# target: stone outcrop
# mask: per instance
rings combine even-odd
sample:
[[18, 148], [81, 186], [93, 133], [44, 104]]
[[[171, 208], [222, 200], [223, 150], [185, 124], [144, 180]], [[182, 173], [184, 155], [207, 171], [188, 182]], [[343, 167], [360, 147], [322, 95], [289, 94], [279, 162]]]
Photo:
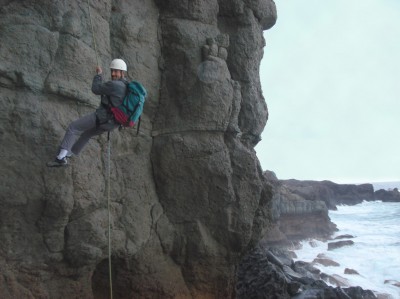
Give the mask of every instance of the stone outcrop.
[[128, 63], [128, 77], [141, 81], [149, 91], [139, 137], [133, 130], [111, 133], [111, 190], [112, 258], [115, 298], [228, 298], [234, 295], [235, 267], [242, 254], [254, 245], [270, 227], [273, 190], [263, 175], [254, 148], [267, 121], [268, 111], [262, 94], [259, 76], [259, 67], [264, 45], [263, 31], [273, 26], [277, 17], [273, 0], [149, 0], [143, 1], [111, 0], [89, 1], [94, 33], [91, 29], [87, 1], [17, 1], [5, 0], [0, 7], [0, 141], [2, 145], [0, 164], [1, 173], [0, 188], [0, 298], [105, 298], [108, 293], [106, 156], [107, 140], [105, 135], [92, 140], [82, 154], [72, 160], [69, 167], [61, 169], [47, 169], [44, 162], [54, 157], [59, 143], [69, 122], [93, 110], [100, 100], [89, 91], [97, 57], [109, 77], [108, 65], [112, 58], [121, 57]]
[[380, 200], [384, 202], [400, 202], [400, 193], [397, 188], [390, 190], [385, 190], [381, 189], [375, 191], [372, 184], [339, 184], [328, 181], [303, 181], [291, 179], [292, 180], [281, 180], [280, 184], [285, 186], [289, 191], [302, 197], [307, 200], [314, 201], [324, 201], [328, 208], [335, 210], [337, 205], [345, 204], [346, 205], [353, 205], [361, 203], [363, 201], [371, 201]]
[[273, 222], [262, 242], [269, 246], [273, 244], [277, 246], [291, 246], [295, 242], [310, 238], [314, 238], [326, 240], [337, 230], [336, 225], [332, 223], [328, 215], [328, 209], [326, 204], [322, 199], [310, 198], [296, 193], [286, 186], [284, 182], [278, 179], [274, 173], [270, 171], [264, 171], [264, 177], [273, 185], [272, 216]]
[[348, 268], [345, 268], [344, 273], [344, 274], [355, 275], [359, 275], [359, 274], [356, 270]]
[[330, 181], [302, 181], [293, 179], [291, 180], [282, 180], [282, 184], [284, 185], [292, 192], [299, 195], [308, 200], [314, 201], [319, 200], [324, 201], [329, 209], [336, 209], [336, 205], [344, 204], [348, 205], [352, 205], [360, 203], [364, 200], [374, 200], [374, 190], [372, 184], [362, 184], [358, 185], [352, 184], [337, 184]]
[[374, 197], [376, 200], [380, 200], [384, 202], [400, 202], [400, 193], [397, 187], [392, 190], [388, 190], [380, 189], [374, 192]]
[[329, 242], [328, 245], [328, 250], [334, 250], [338, 248], [340, 248], [346, 246], [350, 246], [354, 244], [354, 241], [350, 240], [341, 240], [343, 241]]
[[243, 260], [239, 266], [238, 273], [237, 298], [262, 298], [303, 299], [315, 298], [338, 299], [350, 298], [355, 299], [373, 299], [377, 298], [371, 290], [364, 290], [359, 287], [349, 287], [346, 279], [337, 275], [327, 275], [309, 263], [299, 261], [295, 262], [290, 258], [290, 253], [284, 250], [257, 248], [247, 255]]

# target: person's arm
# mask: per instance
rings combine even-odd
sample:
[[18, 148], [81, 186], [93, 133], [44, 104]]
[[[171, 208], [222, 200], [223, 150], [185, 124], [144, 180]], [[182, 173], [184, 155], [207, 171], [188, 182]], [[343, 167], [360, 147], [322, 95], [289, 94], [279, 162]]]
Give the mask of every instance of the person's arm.
[[100, 86], [101, 86], [103, 82], [102, 69], [100, 66], [97, 66], [96, 69], [96, 74], [94, 78], [93, 79], [92, 84], [92, 88], [91, 88], [93, 93], [97, 95], [101, 95], [102, 94]]
[[97, 66], [96, 71], [97, 75], [93, 78], [92, 87], [92, 92], [97, 95], [117, 96], [118, 94], [116, 90], [114, 82], [110, 81], [103, 83], [103, 78], [102, 71], [101, 67]]

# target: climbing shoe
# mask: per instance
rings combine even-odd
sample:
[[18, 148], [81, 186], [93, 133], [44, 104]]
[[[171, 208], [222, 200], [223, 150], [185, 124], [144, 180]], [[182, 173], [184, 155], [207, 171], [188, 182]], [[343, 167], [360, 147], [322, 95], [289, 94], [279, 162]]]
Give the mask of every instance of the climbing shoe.
[[47, 165], [49, 167], [58, 167], [67, 166], [68, 162], [67, 163], [67, 159], [65, 156], [63, 159], [59, 159], [57, 158], [53, 161], [47, 162], [46, 166]]

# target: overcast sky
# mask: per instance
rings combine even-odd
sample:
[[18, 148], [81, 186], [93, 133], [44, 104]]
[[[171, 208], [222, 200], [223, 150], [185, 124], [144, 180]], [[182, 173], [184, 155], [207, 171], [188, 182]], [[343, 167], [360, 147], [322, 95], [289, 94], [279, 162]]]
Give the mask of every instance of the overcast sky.
[[278, 12], [277, 25], [264, 33], [266, 44], [260, 74], [264, 96], [269, 110], [269, 119], [256, 150], [263, 169], [273, 170], [280, 179], [321, 180], [327, 179], [340, 183], [350, 183], [388, 181], [400, 181], [400, 0], [275, 0]]

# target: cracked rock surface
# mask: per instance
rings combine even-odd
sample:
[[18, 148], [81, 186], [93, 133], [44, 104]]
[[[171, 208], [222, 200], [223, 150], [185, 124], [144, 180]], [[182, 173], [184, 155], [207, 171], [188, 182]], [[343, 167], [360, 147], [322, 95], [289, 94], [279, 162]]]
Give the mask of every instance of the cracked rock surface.
[[92, 139], [79, 157], [74, 157], [68, 167], [60, 169], [47, 169], [44, 163], [53, 156], [68, 124], [73, 120], [92, 111], [100, 101], [90, 90], [97, 55], [106, 77], [110, 76], [108, 66], [112, 58], [121, 57], [128, 63], [128, 77], [142, 82], [149, 94], [138, 137], [134, 129], [111, 133], [111, 193], [112, 257], [115, 298], [226, 298], [234, 295], [235, 267], [243, 253], [259, 240], [269, 225], [271, 192], [264, 178], [254, 148], [267, 121], [268, 111], [262, 94], [259, 76], [259, 67], [264, 45], [263, 32], [276, 22], [276, 10], [273, 0], [153, 0], [109, 0], [89, 1], [94, 32], [91, 32], [88, 1], [21, 1], [3, 0], [0, 9], [0, 141], [2, 146], [0, 164], [0, 298], [106, 298], [108, 294], [108, 218], [106, 180], [107, 136]]

